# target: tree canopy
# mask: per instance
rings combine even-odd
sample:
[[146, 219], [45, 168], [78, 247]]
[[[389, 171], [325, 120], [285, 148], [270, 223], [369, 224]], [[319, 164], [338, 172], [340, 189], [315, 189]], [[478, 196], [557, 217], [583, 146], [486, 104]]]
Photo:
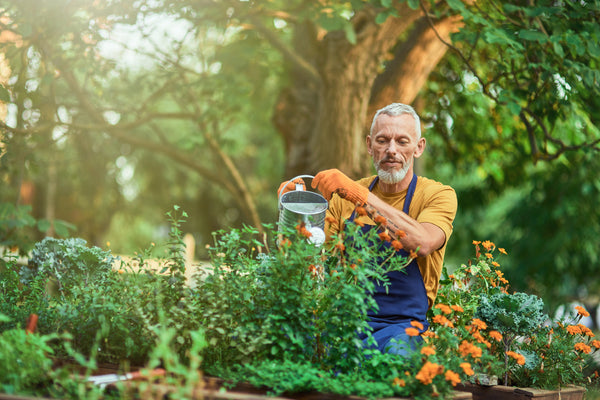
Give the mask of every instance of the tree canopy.
[[[482, 235], [501, 238], [521, 261], [532, 242], [558, 265], [568, 264], [546, 238], [546, 227], [564, 220], [565, 227], [554, 235], [566, 254], [577, 252], [571, 290], [586, 284], [586, 274], [599, 263], [589, 237], [576, 235], [572, 211], [579, 203], [578, 188], [587, 187], [584, 200], [599, 186], [596, 174], [575, 174], [584, 166], [591, 166], [599, 148], [600, 50], [600, 3], [596, 1], [535, 2], [390, 0], [306, 1], [177, 0], [173, 1], [0, 0], [0, 82], [1, 176], [3, 188], [0, 202], [31, 206], [35, 218], [61, 219], [77, 225], [77, 234], [99, 245], [111, 235], [128, 244], [127, 251], [160, 234], [161, 212], [177, 203], [190, 214], [189, 228], [201, 244], [209, 240], [211, 232], [222, 227], [275, 221], [278, 183], [286, 179], [336, 166], [354, 178], [372, 172], [363, 141], [375, 110], [393, 101], [413, 104], [423, 116], [429, 153], [418, 166], [420, 172], [456, 187], [460, 206], [448, 258], [464, 259], [470, 241]], [[589, 233], [597, 230], [598, 211], [586, 208]], [[526, 284], [541, 267], [544, 257], [526, 258], [532, 269]]]

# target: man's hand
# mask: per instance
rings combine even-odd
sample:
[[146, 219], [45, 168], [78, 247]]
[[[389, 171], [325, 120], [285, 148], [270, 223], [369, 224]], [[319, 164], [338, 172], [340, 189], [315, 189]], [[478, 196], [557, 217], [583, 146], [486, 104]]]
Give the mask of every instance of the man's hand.
[[301, 185], [304, 191], [305, 189], [306, 191], [306, 185], [303, 179], [301, 178], [296, 178], [295, 180], [283, 182], [281, 183], [277, 192], [279, 197], [288, 192], [296, 190], [296, 185]]
[[311, 184], [313, 188], [317, 188], [324, 196], [328, 200], [330, 200], [333, 193], [337, 193], [341, 197], [353, 203], [362, 205], [366, 203], [369, 192], [368, 188], [362, 186], [351, 179], [337, 169], [331, 169], [329, 170], [321, 171], [313, 179]]

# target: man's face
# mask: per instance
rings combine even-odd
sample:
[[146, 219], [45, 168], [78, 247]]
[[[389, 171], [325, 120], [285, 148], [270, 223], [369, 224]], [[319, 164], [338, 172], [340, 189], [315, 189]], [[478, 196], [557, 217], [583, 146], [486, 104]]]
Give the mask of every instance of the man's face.
[[401, 182], [412, 169], [413, 158], [421, 156], [425, 146], [425, 138], [417, 138], [415, 126], [415, 121], [411, 115], [405, 114], [393, 117], [383, 114], [377, 118], [372, 134], [367, 137], [367, 143], [369, 154], [372, 156], [375, 167], [380, 178], [385, 183], [393, 184]]

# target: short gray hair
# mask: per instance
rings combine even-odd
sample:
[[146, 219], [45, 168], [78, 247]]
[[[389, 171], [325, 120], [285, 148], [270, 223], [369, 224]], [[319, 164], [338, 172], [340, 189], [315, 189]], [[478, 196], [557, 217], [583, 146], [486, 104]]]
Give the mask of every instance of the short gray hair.
[[392, 103], [378, 110], [374, 116], [371, 126], [370, 131], [370, 135], [372, 135], [376, 120], [382, 114], [394, 117], [395, 116], [399, 116], [405, 114], [409, 114], [414, 118], [415, 122], [415, 128], [417, 135], [418, 140], [421, 136], [421, 130], [420, 119], [418, 115], [412, 106], [406, 104], [398, 103]]

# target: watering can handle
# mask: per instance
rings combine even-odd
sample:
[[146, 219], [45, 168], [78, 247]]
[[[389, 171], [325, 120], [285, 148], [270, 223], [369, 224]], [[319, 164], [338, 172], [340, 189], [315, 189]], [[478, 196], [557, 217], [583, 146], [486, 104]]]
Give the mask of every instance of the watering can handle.
[[[314, 176], [310, 175], [299, 175], [293, 178], [292, 178], [286, 182], [285, 183], [284, 187], [285, 187], [291, 182], [298, 178], [314, 178]], [[280, 202], [282, 194], [279, 194], [278, 198], [278, 202]], [[283, 190], [282, 191], [283, 193]]]

